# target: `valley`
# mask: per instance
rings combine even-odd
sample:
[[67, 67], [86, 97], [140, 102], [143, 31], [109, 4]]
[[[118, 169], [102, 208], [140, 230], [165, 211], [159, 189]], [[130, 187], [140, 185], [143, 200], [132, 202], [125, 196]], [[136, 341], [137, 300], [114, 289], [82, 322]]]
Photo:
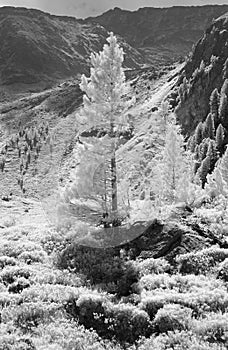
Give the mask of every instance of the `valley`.
[[[96, 17], [84, 19], [51, 15], [38, 10], [8, 7], [0, 8], [0, 34], [3, 44], [0, 49], [0, 338], [0, 350], [226, 350], [228, 345], [228, 175], [228, 123], [228, 27], [228, 6], [178, 7], [167, 9], [146, 8], [131, 12], [116, 8]], [[106, 49], [106, 57], [101, 50], [109, 34]], [[117, 214], [112, 207], [117, 195]], [[100, 52], [90, 58], [90, 53]], [[115, 117], [115, 126], [110, 122]]]

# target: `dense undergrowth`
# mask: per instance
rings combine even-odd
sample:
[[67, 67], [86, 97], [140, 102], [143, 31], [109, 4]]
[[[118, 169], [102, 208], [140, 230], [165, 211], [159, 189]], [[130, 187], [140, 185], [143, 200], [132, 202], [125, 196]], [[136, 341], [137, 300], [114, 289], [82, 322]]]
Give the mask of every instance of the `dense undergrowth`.
[[103, 250], [77, 246], [73, 238], [64, 240], [62, 233], [41, 231], [37, 236], [23, 229], [13, 226], [2, 230], [0, 250], [0, 305], [1, 313], [0, 336], [0, 350], [49, 350], [53, 349], [80, 350], [88, 349], [93, 350], [117, 350], [122, 349], [137, 350], [190, 349], [194, 350], [227, 349], [228, 343], [228, 295], [227, 291], [228, 271], [228, 249], [216, 246], [179, 255], [170, 263], [164, 258], [133, 259], [126, 251], [115, 249]]

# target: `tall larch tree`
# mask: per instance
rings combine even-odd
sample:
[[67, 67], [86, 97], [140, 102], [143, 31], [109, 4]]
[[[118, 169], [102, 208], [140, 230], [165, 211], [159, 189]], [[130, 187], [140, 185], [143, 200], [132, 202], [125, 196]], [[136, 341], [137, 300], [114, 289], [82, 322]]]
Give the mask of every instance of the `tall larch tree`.
[[122, 49], [117, 42], [117, 38], [111, 33], [107, 40], [108, 44], [104, 44], [103, 51], [91, 55], [91, 62], [90, 77], [88, 78], [82, 74], [80, 88], [85, 93], [83, 97], [83, 107], [81, 113], [92, 125], [96, 125], [96, 127], [103, 126], [108, 129], [108, 133], [111, 141], [110, 161], [111, 183], [112, 192], [111, 199], [111, 213], [112, 217], [116, 218], [118, 209], [117, 190], [116, 150], [116, 146], [117, 128], [124, 109], [127, 104], [123, 102], [123, 98], [126, 93], [127, 84], [125, 82], [125, 74], [122, 66], [124, 59], [124, 54]]
[[198, 146], [202, 141], [203, 139], [203, 128], [204, 130], [203, 124], [201, 121], [197, 126], [196, 130], [195, 131], [195, 141]]
[[214, 118], [215, 126], [219, 125], [218, 124], [218, 116], [219, 106], [220, 96], [218, 92], [218, 91], [217, 87], [216, 90], [215, 88], [211, 94], [210, 99], [210, 112], [213, 116]]
[[222, 152], [223, 154], [224, 149], [224, 145], [225, 131], [222, 125], [223, 124], [219, 124], [219, 125], [216, 131], [216, 139], [215, 137], [216, 142], [216, 146], [221, 156]]
[[178, 187], [178, 183], [182, 175], [183, 171], [183, 164], [184, 144], [184, 140], [182, 135], [181, 135], [179, 127], [174, 123], [169, 123], [167, 128], [164, 151], [163, 154], [163, 158], [161, 164], [161, 176], [163, 192], [164, 199], [173, 202], [176, 197], [176, 192]]
[[222, 94], [220, 100], [219, 113], [219, 117], [221, 122], [224, 127], [224, 128], [228, 128], [228, 99], [226, 94]]
[[203, 137], [206, 138], [214, 139], [215, 137], [215, 133], [214, 118], [212, 114], [210, 113], [209, 113], [206, 119], [204, 124]]
[[223, 71], [223, 77], [224, 79], [228, 79], [228, 58], [227, 58], [224, 64]]

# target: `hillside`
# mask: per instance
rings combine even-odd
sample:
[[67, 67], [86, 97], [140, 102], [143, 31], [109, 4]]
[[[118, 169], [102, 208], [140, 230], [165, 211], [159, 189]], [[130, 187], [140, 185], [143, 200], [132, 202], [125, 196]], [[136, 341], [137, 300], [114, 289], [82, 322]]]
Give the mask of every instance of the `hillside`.
[[[22, 88], [26, 88], [25, 84], [30, 85], [30, 90], [35, 88], [34, 84], [38, 85], [40, 90], [53, 84], [53, 82], [77, 76], [77, 74], [88, 72], [88, 59], [91, 53], [101, 50], [107, 36], [107, 30], [98, 24], [85, 23], [72, 17], [55, 16], [38, 10], [29, 10], [24, 8], [0, 7], [0, 38], [1, 42], [0, 55], [0, 85], [9, 85], [16, 84]], [[140, 52], [133, 48], [127, 43], [122, 40], [122, 44], [126, 53], [125, 67], [130, 68], [136, 68], [145, 62], [143, 57]]]
[[170, 8], [151, 8], [153, 7], [141, 8], [136, 11], [129, 11], [118, 8], [110, 10], [99, 16], [87, 19], [86, 23], [94, 22], [100, 24], [109, 31], [111, 30], [126, 39], [129, 44], [138, 49], [144, 54], [146, 58], [151, 64], [168, 63], [175, 61], [187, 55], [191, 50], [193, 45], [200, 39], [207, 27], [211, 24], [212, 20], [217, 18], [228, 11], [228, 5], [220, 6], [208, 6], [198, 7], [179, 7], [175, 6]]
[[[91, 80], [80, 85], [79, 77], [72, 77], [59, 66], [58, 77], [48, 67], [41, 79], [42, 83], [63, 80], [41, 91], [25, 91], [23, 84], [19, 94], [14, 95], [21, 78], [28, 76], [22, 65], [17, 82], [14, 68], [7, 77], [12, 77], [1, 96], [0, 107], [0, 350], [228, 350], [228, 192], [228, 149], [223, 171], [205, 187], [207, 171], [203, 170], [204, 178], [195, 176], [195, 165], [209, 156], [209, 171], [222, 153], [218, 146], [224, 146], [225, 127], [217, 125], [227, 121], [228, 101], [224, 96], [228, 89], [227, 15], [223, 15], [209, 27], [187, 62], [174, 64], [159, 71], [153, 66], [127, 70], [126, 86], [121, 65], [123, 57], [114, 37], [110, 35], [106, 54], [93, 61], [94, 69]], [[87, 62], [89, 50], [98, 48], [107, 34], [102, 26], [71, 18], [51, 16], [35, 10], [18, 9], [20, 15], [16, 16], [15, 25], [28, 23], [30, 16], [41, 31], [44, 21], [49, 27], [62, 29], [56, 35], [66, 39], [69, 28], [73, 30], [77, 27], [83, 38], [88, 28], [85, 55], [81, 56], [82, 67], [87, 73]], [[109, 206], [113, 196], [109, 186], [115, 180], [110, 171], [110, 158], [114, 152], [117, 171], [117, 189], [118, 201], [117, 220]], [[215, 94], [217, 103], [209, 103], [210, 93], [216, 86], [220, 90]], [[47, 59], [52, 55], [38, 41], [37, 54], [40, 48]], [[89, 31], [97, 27], [105, 35], [100, 39]], [[90, 103], [95, 103], [88, 91], [98, 95], [94, 109], [89, 111]], [[23, 44], [27, 34], [32, 35], [31, 27], [21, 33]], [[39, 71], [30, 66], [31, 82]], [[116, 130], [108, 131], [114, 114]], [[37, 37], [44, 43], [49, 31]], [[179, 129], [174, 111], [185, 134]], [[131, 64], [126, 54], [126, 67]], [[81, 110], [83, 101], [88, 109]], [[109, 146], [115, 141], [115, 151]], [[32, 83], [30, 88], [35, 90], [36, 83]], [[87, 94], [87, 101], [83, 96], [82, 90]], [[4, 8], [11, 13], [16, 9]], [[124, 42], [118, 37], [120, 47]], [[219, 127], [222, 132], [216, 137]]]

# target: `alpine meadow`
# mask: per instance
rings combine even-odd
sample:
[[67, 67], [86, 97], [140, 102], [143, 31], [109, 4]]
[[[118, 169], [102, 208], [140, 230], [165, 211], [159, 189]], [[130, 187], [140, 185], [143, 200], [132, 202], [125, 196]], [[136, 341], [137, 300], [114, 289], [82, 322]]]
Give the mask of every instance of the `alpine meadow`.
[[53, 15], [34, 8], [5, 6], [0, 7], [0, 273], [0, 350], [228, 350], [228, 5], [191, 6], [191, 1], [182, 2], [187, 6], [160, 7], [139, 7], [140, 0], [133, 11], [110, 6], [109, 10], [102, 14], [84, 19], [66, 15]]

